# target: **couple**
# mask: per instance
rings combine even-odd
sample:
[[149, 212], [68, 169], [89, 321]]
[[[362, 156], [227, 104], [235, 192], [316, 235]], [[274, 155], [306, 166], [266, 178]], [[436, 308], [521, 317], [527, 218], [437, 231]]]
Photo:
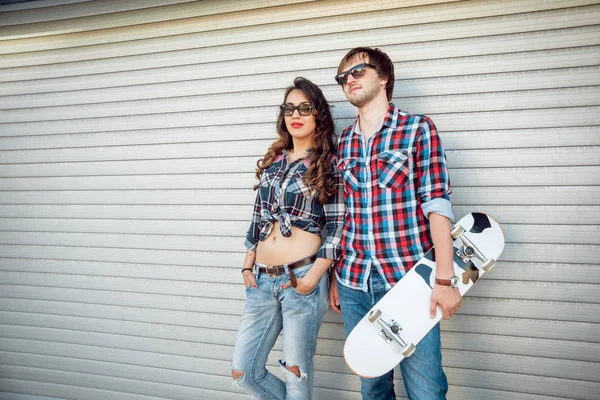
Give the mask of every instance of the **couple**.
[[[449, 285], [453, 274], [450, 222], [453, 217], [449, 197], [449, 179], [442, 145], [434, 124], [428, 117], [401, 112], [391, 102], [394, 84], [394, 69], [390, 58], [378, 49], [358, 47], [348, 52], [339, 65], [336, 80], [349, 101], [358, 108], [359, 116], [342, 134], [336, 147], [333, 120], [329, 106], [320, 89], [308, 80], [298, 77], [286, 91], [277, 122], [278, 138], [257, 165], [257, 193], [252, 220], [246, 239], [247, 251], [242, 271], [247, 299], [233, 355], [232, 372], [234, 384], [260, 399], [311, 399], [317, 334], [330, 299], [331, 308], [342, 313], [346, 336], [377, 301], [435, 244], [438, 279], [431, 298], [431, 314], [439, 304], [447, 320], [461, 305], [459, 290]], [[445, 399], [447, 383], [442, 366], [439, 324], [418, 345], [415, 353], [400, 364], [409, 399]], [[362, 399], [395, 399], [392, 371], [380, 378], [361, 379]], [[283, 358], [280, 362], [285, 382], [265, 369], [268, 355], [283, 328]], [[321, 233], [325, 228], [328, 236], [322, 242]]]

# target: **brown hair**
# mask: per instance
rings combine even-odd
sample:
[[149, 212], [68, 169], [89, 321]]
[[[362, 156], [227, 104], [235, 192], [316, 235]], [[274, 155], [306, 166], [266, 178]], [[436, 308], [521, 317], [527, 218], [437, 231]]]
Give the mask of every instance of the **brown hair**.
[[364, 60], [368, 59], [369, 63], [375, 65], [379, 77], [383, 78], [387, 78], [386, 89], [386, 93], [388, 101], [392, 101], [395, 79], [394, 70], [394, 66], [391, 60], [387, 54], [377, 48], [362, 47], [358, 47], [349, 51], [342, 59], [339, 64], [337, 73], [342, 72], [342, 68], [357, 55]]
[[[295, 89], [302, 91], [316, 109], [316, 132], [314, 140], [313, 150], [309, 156], [310, 166], [303, 176], [303, 183], [311, 190], [316, 189], [319, 201], [325, 204], [330, 196], [337, 192], [337, 188], [333, 179], [332, 162], [336, 153], [334, 121], [330, 110], [330, 106], [319, 87], [305, 78], [297, 77], [292, 85], [285, 89], [284, 103], [290, 92]], [[293, 149], [292, 137], [287, 129], [282, 111], [280, 109], [277, 121], [277, 132], [279, 137], [269, 148], [268, 152], [257, 163], [256, 178], [259, 179], [265, 169], [270, 166], [283, 149]], [[259, 187], [255, 184], [254, 191]]]

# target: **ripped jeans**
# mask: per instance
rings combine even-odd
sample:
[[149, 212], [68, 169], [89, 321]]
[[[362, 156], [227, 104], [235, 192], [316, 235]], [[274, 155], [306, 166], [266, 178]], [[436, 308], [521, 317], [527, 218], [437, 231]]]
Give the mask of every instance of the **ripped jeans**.
[[[257, 276], [257, 288], [246, 288], [246, 303], [239, 329], [233, 356], [232, 369], [245, 374], [235, 380], [234, 384], [259, 399], [288, 400], [305, 400], [312, 399], [312, 391], [314, 371], [313, 360], [316, 348], [317, 334], [324, 315], [328, 308], [329, 273], [325, 272], [313, 291], [306, 295], [301, 295], [291, 287], [282, 290], [282, 285], [289, 281], [289, 274], [272, 277], [262, 273]], [[285, 382], [266, 369], [267, 358], [283, 328], [283, 360], [279, 361], [285, 376]], [[305, 275], [312, 264], [294, 270], [294, 274], [299, 278]], [[286, 367], [300, 367], [300, 378]]]

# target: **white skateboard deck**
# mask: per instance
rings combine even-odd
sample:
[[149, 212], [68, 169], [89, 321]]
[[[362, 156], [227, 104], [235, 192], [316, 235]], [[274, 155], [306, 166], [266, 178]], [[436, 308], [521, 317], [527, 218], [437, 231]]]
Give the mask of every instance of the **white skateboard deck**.
[[[392, 369], [406, 356], [410, 356], [419, 342], [443, 317], [439, 305], [435, 318], [430, 318], [429, 308], [432, 289], [435, 283], [436, 269], [434, 251], [433, 247], [424, 256], [365, 316], [352, 331], [345, 342], [344, 357], [349, 368], [357, 374], [364, 377], [379, 377]], [[461, 280], [458, 287], [461, 295], [465, 294], [482, 275], [493, 268], [504, 247], [504, 235], [498, 223], [485, 213], [468, 214], [456, 223], [451, 231], [454, 239], [454, 272]]]

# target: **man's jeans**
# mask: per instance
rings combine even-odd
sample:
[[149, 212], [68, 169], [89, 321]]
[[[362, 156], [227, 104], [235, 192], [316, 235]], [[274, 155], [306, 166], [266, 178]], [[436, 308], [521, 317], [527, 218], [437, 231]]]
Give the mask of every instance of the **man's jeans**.
[[[410, 357], [405, 359], [399, 364], [408, 396], [412, 400], [437, 400], [446, 399], [447, 385], [447, 380], [441, 365], [441, 345], [439, 324], [437, 324], [417, 346], [415, 353]], [[347, 336], [372, 307], [379, 300], [386, 294], [385, 285], [380, 275], [376, 270], [372, 268], [369, 279], [368, 292], [348, 288], [338, 283], [339, 296], [345, 330]], [[395, 396], [392, 371], [378, 378], [361, 378], [361, 392], [364, 400], [396, 400]]]
[[[292, 288], [281, 289], [281, 285], [289, 281], [289, 274], [284, 274], [275, 278], [262, 273], [257, 276], [257, 288], [246, 288], [246, 303], [240, 326], [233, 356], [232, 369], [245, 373], [233, 383], [259, 399], [288, 400], [312, 400], [312, 392], [314, 369], [313, 362], [318, 332], [324, 315], [328, 308], [329, 273], [326, 272], [312, 292], [306, 295], [301, 295]], [[267, 357], [283, 327], [283, 358], [280, 363], [285, 375], [285, 383], [266, 369]], [[296, 277], [302, 277], [311, 268], [312, 264], [294, 270]], [[300, 378], [284, 367], [300, 367]]]

